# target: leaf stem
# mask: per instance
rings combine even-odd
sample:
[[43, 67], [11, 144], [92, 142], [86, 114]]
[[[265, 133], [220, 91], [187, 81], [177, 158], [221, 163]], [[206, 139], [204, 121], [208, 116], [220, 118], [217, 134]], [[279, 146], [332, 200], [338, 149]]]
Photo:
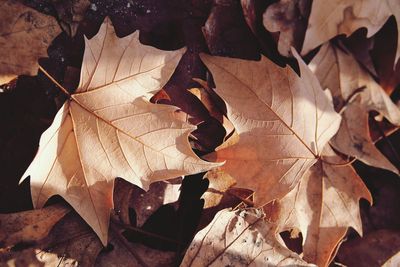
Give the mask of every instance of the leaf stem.
[[356, 161], [358, 159], [354, 157], [348, 157], [352, 159], [350, 160], [345, 162], [339, 163], [334, 162], [330, 162], [326, 160], [325, 161], [321, 155], [319, 158], [319, 159], [322, 162], [326, 164], [332, 165], [338, 167], [345, 167], [350, 165]]
[[56, 80], [40, 65], [39, 64], [39, 68], [45, 75], [46, 76], [59, 88], [62, 92], [68, 96], [68, 98], [71, 98], [71, 94], [69, 93], [67, 89], [66, 89]]
[[178, 241], [155, 233], [149, 232], [140, 228], [125, 224], [117, 221], [118, 220], [112, 219], [112, 222], [126, 230], [130, 230], [135, 232], [140, 233], [149, 237], [155, 238], [160, 240], [163, 241], [169, 242], [174, 244], [183, 245], [182, 243]]
[[238, 195], [233, 193], [228, 190], [227, 192], [228, 194], [237, 198], [242, 201], [232, 209], [235, 210], [239, 209], [242, 204], [244, 204], [248, 206], [252, 207], [254, 206], [254, 202], [251, 200], [250, 199], [254, 196], [254, 192], [250, 194], [250, 195], [245, 198], [242, 197]]

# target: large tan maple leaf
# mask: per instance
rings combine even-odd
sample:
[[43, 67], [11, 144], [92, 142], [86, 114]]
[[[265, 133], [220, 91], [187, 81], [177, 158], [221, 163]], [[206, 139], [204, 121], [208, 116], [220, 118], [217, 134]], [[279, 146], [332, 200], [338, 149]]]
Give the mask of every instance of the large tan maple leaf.
[[[373, 36], [384, 24], [391, 15], [395, 16], [398, 28], [400, 32], [400, 2], [397, 0], [383, 0], [379, 1], [373, 0], [332, 0], [328, 1], [320, 0], [314, 0], [312, 4], [311, 12], [302, 50], [302, 54], [306, 54], [313, 49], [339, 34], [344, 34], [348, 36], [358, 29], [363, 27], [367, 29], [367, 38]], [[395, 63], [400, 56], [400, 33], [397, 42], [397, 49]]]
[[327, 266], [335, 249], [347, 232], [348, 227], [353, 227], [361, 236], [362, 232], [362, 224], [360, 216], [359, 201], [362, 197], [372, 203], [372, 197], [366, 186], [351, 165], [345, 166], [339, 166], [344, 161], [328, 145], [324, 148], [323, 159], [333, 164], [328, 164], [324, 161], [320, 160], [305, 174], [298, 185], [288, 194], [276, 203], [279, 208], [278, 219], [276, 222], [280, 231], [296, 228], [302, 232], [303, 236], [303, 250], [304, 260], [317, 264], [317, 266]]
[[37, 155], [23, 176], [22, 180], [30, 175], [32, 198], [35, 208], [42, 207], [50, 196], [57, 194], [65, 198], [93, 229], [105, 245], [107, 241], [110, 211], [113, 207], [113, 189], [114, 179], [118, 176], [147, 190], [150, 183], [183, 175], [196, 173], [207, 170], [216, 165], [202, 160], [193, 153], [188, 142], [188, 135], [195, 127], [176, 118], [177, 107], [152, 104], [142, 96], [156, 89], [160, 89], [169, 79], [178, 63], [184, 50], [164, 51], [140, 44], [137, 32], [121, 39], [117, 38], [111, 24], [106, 20], [101, 27], [99, 32], [92, 40], [87, 40], [82, 67], [80, 84], [77, 90], [63, 106], [57, 114], [50, 128], [42, 135]]
[[262, 205], [272, 200], [281, 198], [294, 188], [303, 174], [315, 163], [321, 152], [322, 148], [336, 132], [339, 126], [341, 118], [334, 110], [329, 94], [321, 89], [318, 80], [293, 49], [294, 54], [299, 60], [301, 78], [289, 67], [281, 68], [263, 56], [259, 62], [229, 58], [217, 57], [202, 54], [201, 58], [213, 75], [216, 85], [216, 91], [226, 103], [228, 117], [234, 125], [240, 140], [235, 144], [217, 150], [210, 158], [227, 162], [221, 167], [237, 181], [239, 187], [249, 188], [256, 191], [255, 205]]

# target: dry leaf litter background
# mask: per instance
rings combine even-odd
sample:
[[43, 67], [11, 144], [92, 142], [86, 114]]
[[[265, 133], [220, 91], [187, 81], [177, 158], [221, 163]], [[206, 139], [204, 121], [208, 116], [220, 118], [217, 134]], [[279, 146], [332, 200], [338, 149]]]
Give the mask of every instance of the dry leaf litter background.
[[399, 95], [400, 72], [398, 31], [400, 4], [397, 0], [378, 1], [357, 0], [349, 1], [290, 0], [270, 1], [246, 0], [183, 1], [73, 0], [23, 1], [1, 1], [0, 124], [1, 167], [0, 192], [0, 266], [278, 266], [397, 266], [399, 262], [400, 236], [399, 126], [400, 122]]

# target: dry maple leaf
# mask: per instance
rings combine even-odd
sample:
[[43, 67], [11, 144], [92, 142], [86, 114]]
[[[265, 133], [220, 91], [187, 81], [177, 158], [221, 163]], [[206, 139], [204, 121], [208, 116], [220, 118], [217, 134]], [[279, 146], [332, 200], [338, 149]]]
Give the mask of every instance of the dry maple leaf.
[[[320, 160], [303, 176], [300, 182], [293, 191], [277, 202], [280, 210], [277, 222], [281, 231], [295, 228], [300, 230], [303, 235], [303, 248], [304, 260], [314, 263], [319, 266], [327, 266], [335, 248], [346, 233], [348, 227], [352, 227], [362, 236], [362, 226], [359, 209], [359, 201], [361, 197], [372, 203], [372, 198], [367, 188], [364, 184], [351, 165], [345, 166], [337, 166], [328, 164]], [[341, 164], [343, 161], [327, 144], [322, 155], [324, 160], [334, 164]]]
[[282, 245], [283, 241], [278, 239], [275, 235], [275, 226], [264, 221], [262, 212], [255, 209], [232, 211], [226, 209], [218, 212], [213, 221], [205, 228], [197, 233], [188, 249], [180, 267], [195, 266], [314, 266], [303, 261], [299, 256]]
[[218, 165], [200, 160], [191, 149], [187, 139], [194, 127], [175, 118], [176, 107], [149, 103], [142, 96], [156, 89], [160, 89], [170, 78], [184, 50], [164, 51], [140, 44], [137, 32], [121, 39], [117, 38], [111, 24], [106, 19], [95, 38], [86, 41], [86, 46], [82, 68], [80, 85], [76, 91], [58, 112], [51, 126], [41, 137], [38, 153], [21, 180], [30, 175], [32, 198], [35, 207], [42, 207], [50, 196], [57, 194], [66, 199], [94, 230], [105, 245], [107, 238], [110, 211], [113, 207], [112, 198], [114, 179], [118, 176], [147, 190], [150, 183], [183, 175], [197, 173]]
[[310, 63], [310, 67], [319, 79], [322, 86], [331, 90], [333, 96], [335, 108], [338, 111], [343, 110], [343, 118], [340, 129], [331, 142], [334, 148], [347, 155], [355, 157], [360, 160], [369, 165], [390, 170], [398, 174], [398, 171], [379, 151], [373, 143], [369, 135], [368, 122], [368, 112], [373, 110], [377, 111], [387, 118], [393, 125], [400, 125], [400, 110], [391, 100], [385, 92], [366, 71], [362, 69], [350, 53], [346, 53], [342, 50], [328, 43], [324, 45]]
[[[385, 0], [381, 1], [371, 0], [332, 0], [328, 1], [320, 0], [313, 0], [312, 7], [304, 42], [302, 50], [302, 54], [306, 54], [313, 49], [339, 34], [344, 34], [348, 36], [361, 27], [367, 28], [367, 38], [373, 36], [384, 24], [391, 15], [395, 15], [398, 27], [400, 30], [400, 2], [397, 0]], [[400, 55], [400, 35], [399, 33], [397, 44], [396, 62]]]
[[238, 143], [219, 149], [209, 157], [227, 162], [221, 168], [238, 181], [238, 187], [248, 188], [256, 191], [255, 205], [265, 204], [274, 199], [280, 198], [287, 194], [297, 183], [306, 170], [314, 164], [319, 156], [322, 148], [336, 132], [339, 126], [341, 117], [334, 111], [330, 97], [322, 91], [318, 81], [294, 50], [294, 55], [298, 58], [301, 71], [301, 79], [290, 67], [282, 68], [263, 57], [260, 62], [202, 55], [201, 58], [211, 72], [216, 83], [216, 91], [226, 103], [228, 117], [234, 125], [239, 137]]
[[36, 75], [38, 67], [37, 59], [47, 56], [47, 49], [51, 42], [61, 31], [57, 23], [56, 19], [48, 15], [43, 14], [31, 8], [24, 6], [20, 1], [0, 0], [0, 14], [1, 18], [0, 23], [0, 84], [6, 83], [17, 76], [22, 74], [29, 75]]

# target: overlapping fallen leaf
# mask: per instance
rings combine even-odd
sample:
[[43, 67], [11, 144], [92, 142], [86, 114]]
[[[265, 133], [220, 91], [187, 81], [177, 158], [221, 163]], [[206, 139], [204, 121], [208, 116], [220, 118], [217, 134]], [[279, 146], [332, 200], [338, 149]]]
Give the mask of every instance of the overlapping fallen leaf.
[[332, 92], [335, 109], [342, 112], [343, 119], [338, 132], [330, 142], [336, 149], [345, 154], [356, 158], [372, 166], [387, 169], [397, 173], [399, 171], [378, 150], [373, 143], [369, 135], [368, 120], [368, 111], [377, 111], [390, 121], [393, 125], [400, 125], [400, 109], [396, 106], [385, 92], [366, 71], [362, 69], [352, 55], [340, 48], [328, 43], [323, 46], [319, 52], [310, 63], [311, 68], [318, 78], [324, 88], [329, 88]]
[[41, 210], [35, 210], [12, 214], [0, 214], [0, 241], [2, 248], [20, 243], [27, 243], [45, 238], [53, 226], [70, 211], [70, 209], [61, 205], [56, 205], [47, 207]]
[[[46, 51], [51, 42], [61, 31], [56, 20], [52, 17], [41, 13], [31, 8], [24, 6], [20, 1], [0, 0], [0, 15], [2, 18], [0, 22], [0, 54], [0, 84], [4, 84], [21, 74], [34, 75], [37, 73], [38, 65], [38, 58], [47, 56]], [[17, 52], [9, 52], [11, 51], [19, 51]]]
[[238, 211], [230, 211], [225, 209], [217, 213], [213, 221], [196, 235], [185, 256], [181, 265], [182, 267], [193, 266], [288, 266], [314, 266], [303, 261], [299, 256], [282, 245], [283, 241], [276, 239], [274, 225], [265, 222], [262, 211], [253, 209]]
[[[147, 247], [141, 244], [132, 244], [125, 241], [120, 233], [124, 228], [114, 226], [114, 230], [110, 232], [109, 248], [105, 249], [96, 235], [91, 229], [75, 212], [71, 212], [70, 208], [66, 207], [62, 204], [55, 205], [32, 211], [17, 213], [8, 216], [2, 215], [1, 222], [7, 226], [2, 229], [2, 234], [0, 237], [1, 246], [0, 255], [0, 263], [5, 263], [10, 264], [13, 262], [18, 266], [80, 266], [98, 266], [123, 265], [129, 262], [130, 264], [144, 266], [173, 266], [174, 258], [174, 253], [167, 251], [161, 251]], [[5, 239], [3, 233], [10, 236]], [[36, 222], [29, 222], [35, 218]], [[23, 244], [19, 249], [18, 244]], [[12, 224], [14, 229], [8, 226]]]
[[317, 79], [298, 56], [301, 73], [301, 78], [289, 67], [281, 68], [264, 57], [259, 62], [202, 55], [202, 59], [213, 75], [216, 85], [216, 92], [226, 101], [228, 117], [234, 125], [239, 137], [237, 144], [219, 149], [210, 158], [226, 162], [222, 168], [237, 181], [238, 186], [255, 190], [255, 205], [263, 205], [275, 199], [281, 198], [294, 188], [308, 168], [312, 166], [320, 155], [323, 147], [336, 132], [340, 123], [340, 116], [334, 110], [330, 102], [329, 93], [322, 90]]
[[[290, 67], [280, 68], [263, 56], [259, 62], [201, 55], [202, 59], [214, 78], [216, 91], [226, 104], [227, 114], [214, 101], [215, 94], [205, 81], [196, 80], [201, 86], [197, 88], [186, 88], [203, 103], [205, 111], [226, 129], [225, 143], [206, 158], [226, 162], [225, 166], [209, 171], [205, 176], [211, 183], [205, 195], [205, 211], [200, 223], [207, 224], [219, 209], [236, 205], [241, 198], [229, 199], [228, 192], [235, 183], [249, 192], [255, 191], [255, 205], [270, 204], [264, 208], [271, 221], [265, 221], [263, 212], [256, 210], [220, 211], [206, 228], [198, 232], [184, 258], [182, 266], [225, 265], [238, 266], [280, 264], [311, 266], [305, 261], [322, 266], [328, 266], [350, 226], [362, 235], [359, 204], [361, 197], [372, 202], [370, 193], [345, 156], [358, 159], [370, 165], [398, 173], [398, 169], [378, 151], [369, 134], [368, 121], [369, 111], [376, 111], [394, 125], [400, 125], [400, 111], [370, 74], [375, 75], [374, 64], [369, 56], [369, 48], [359, 54], [336, 41], [329, 43], [329, 39], [341, 34], [349, 35], [365, 26], [369, 38], [377, 32], [392, 14], [400, 26], [400, 8], [397, 0], [312, 1], [308, 28], [303, 39], [311, 1], [292, 1], [280, 0], [264, 10], [264, 27], [271, 32], [280, 32], [278, 50], [283, 56], [296, 56], [300, 69], [300, 78]], [[138, 32], [121, 39], [116, 37], [112, 26], [107, 20], [93, 39], [87, 40], [79, 87], [75, 94], [67, 93], [69, 99], [60, 110], [51, 126], [42, 137], [38, 154], [24, 176], [31, 175], [32, 197], [35, 207], [41, 207], [54, 193], [63, 196], [99, 236], [102, 242], [85, 226], [86, 237], [70, 238], [58, 250], [77, 255], [63, 263], [106, 266], [131, 262], [152, 266], [173, 264], [172, 253], [159, 254], [139, 245], [135, 248], [150, 258], [145, 260], [134, 258], [115, 242], [115, 231], [111, 235], [110, 241], [117, 247], [110, 253], [100, 253], [102, 245], [106, 245], [115, 176], [119, 176], [147, 190], [151, 183], [186, 174], [198, 173], [220, 165], [203, 161], [194, 154], [187, 139], [194, 127], [178, 116], [176, 107], [150, 104], [147, 100], [154, 91], [162, 88], [175, 70], [184, 50], [163, 51], [139, 44]], [[240, 4], [233, 1], [215, 1], [203, 28], [203, 34], [211, 54], [237, 57], [258, 58], [258, 49], [252, 32], [259, 38], [256, 1], [241, 1], [250, 30], [244, 27], [244, 22], [226, 14], [240, 14]], [[150, 215], [164, 203], [177, 200], [179, 186], [153, 183], [148, 196], [138, 189], [130, 204], [139, 212], [133, 222], [127, 210], [133, 189], [128, 188], [113, 199], [126, 204], [117, 207], [122, 224], [144, 225]], [[0, 232], [0, 241], [7, 245], [40, 239], [49, 233], [49, 228], [69, 210], [56, 208], [50, 218], [31, 227], [31, 220], [16, 220], [15, 228], [9, 223]], [[60, 2], [55, 4], [62, 27], [70, 36], [75, 34], [89, 1], [79, 1], [65, 5]], [[46, 244], [65, 240], [65, 232], [82, 229], [83, 223], [70, 214], [63, 219], [44, 240]], [[300, 231], [303, 237], [302, 254], [298, 255], [286, 248], [278, 232], [293, 229]], [[24, 249], [12, 262], [20, 261], [23, 254], [34, 263], [56, 264], [60, 255]], [[314, 74], [290, 46], [300, 47], [304, 40], [302, 55], [322, 44], [320, 50], [309, 65]], [[192, 142], [192, 146], [203, 152], [210, 149]], [[397, 41], [396, 63], [400, 55], [400, 42]], [[165, 198], [165, 188], [172, 188], [170, 196]], [[203, 208], [201, 201], [189, 208]], [[78, 8], [70, 14], [63, 13], [73, 7]], [[252, 200], [242, 199], [247, 204], [252, 204]], [[86, 247], [89, 254], [82, 254]]]
[[[342, 34], [349, 35], [359, 28], [364, 27], [367, 29], [367, 37], [373, 36], [383, 25], [391, 15], [395, 15], [399, 32], [400, 18], [400, 5], [399, 1], [395, 0], [376, 1], [372, 0], [359, 0], [343, 1], [339, 0], [329, 1], [317, 0], [312, 3], [310, 16], [302, 50], [302, 54], [308, 53], [309, 51], [326, 42], [337, 35]], [[400, 55], [400, 35], [398, 35], [396, 56], [395, 63]]]
[[310, 13], [311, 1], [309, 0], [281, 0], [276, 3], [271, 4], [264, 13], [263, 18], [263, 23], [267, 30], [271, 32], [280, 32], [279, 36], [278, 47], [279, 53], [287, 57], [291, 55], [291, 47], [293, 47], [300, 51], [307, 26], [307, 19]]
[[303, 235], [303, 257], [305, 261], [317, 264], [319, 266], [327, 266], [336, 246], [345, 235], [348, 227], [352, 227], [362, 236], [362, 227], [359, 210], [359, 201], [362, 197], [372, 203], [372, 198], [367, 188], [351, 166], [340, 166], [344, 160], [340, 157], [327, 145], [322, 153], [322, 157], [303, 177], [295, 189], [273, 205], [278, 207], [277, 225], [280, 231], [298, 229]]
[[116, 37], [110, 22], [106, 19], [96, 37], [86, 42], [80, 85], [76, 91], [58, 112], [51, 127], [42, 135], [37, 156], [26, 171], [22, 179], [30, 176], [32, 199], [35, 207], [42, 207], [50, 196], [57, 194], [66, 199], [94, 230], [105, 245], [107, 240], [110, 211], [113, 207], [112, 196], [114, 179], [118, 176], [145, 189], [153, 182], [172, 178], [182, 175], [197, 173], [218, 165], [206, 162], [197, 157], [191, 149], [187, 139], [194, 127], [174, 117], [177, 107], [151, 104], [142, 96], [162, 87], [171, 76], [184, 50], [164, 51], [140, 44], [137, 32], [122, 39]]

